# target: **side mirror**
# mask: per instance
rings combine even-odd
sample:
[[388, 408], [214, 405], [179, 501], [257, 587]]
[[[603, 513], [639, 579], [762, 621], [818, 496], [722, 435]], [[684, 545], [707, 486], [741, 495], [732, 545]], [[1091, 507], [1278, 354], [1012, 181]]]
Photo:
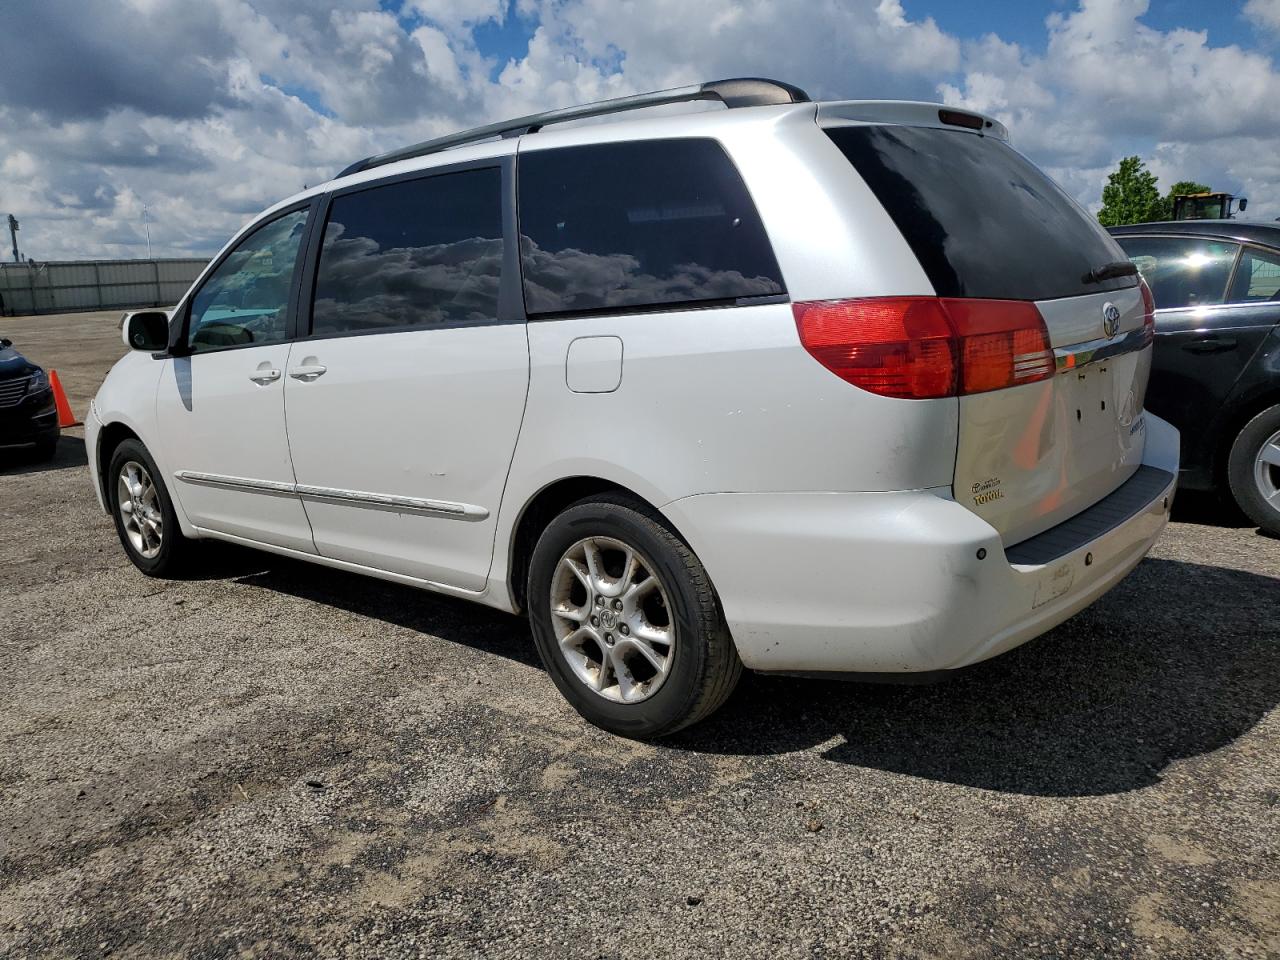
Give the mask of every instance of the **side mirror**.
[[0, 338], [0, 349], [6, 349], [12, 346], [12, 341], [7, 338]]
[[1238, 208], [1240, 212], [1244, 212], [1247, 208], [1247, 204], [1248, 202], [1247, 198], [1240, 198], [1238, 202]]
[[169, 316], [163, 311], [139, 311], [125, 314], [122, 318], [122, 337], [125, 345], [134, 350], [149, 352], [159, 352], [168, 349], [169, 327]]

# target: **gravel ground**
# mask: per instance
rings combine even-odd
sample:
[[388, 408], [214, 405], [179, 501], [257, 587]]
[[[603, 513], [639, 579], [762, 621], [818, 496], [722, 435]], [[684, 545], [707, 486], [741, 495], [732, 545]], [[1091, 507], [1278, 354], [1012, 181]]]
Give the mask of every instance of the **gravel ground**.
[[[0, 480], [0, 956], [685, 957], [1280, 956], [1280, 546], [1208, 502], [1181, 498], [1176, 521], [1137, 572], [1095, 606], [1039, 640], [939, 685], [896, 688], [747, 676], [726, 708], [705, 724], [656, 746], [615, 739], [584, 724], [560, 699], [538, 665], [524, 622], [474, 605], [247, 551], [211, 548], [206, 576], [177, 583], [145, 579], [126, 560], [89, 487], [80, 430], [67, 431], [52, 465], [4, 461]], [[121, 346], [112, 314], [0, 321], [0, 333], [61, 374], [79, 414]]]

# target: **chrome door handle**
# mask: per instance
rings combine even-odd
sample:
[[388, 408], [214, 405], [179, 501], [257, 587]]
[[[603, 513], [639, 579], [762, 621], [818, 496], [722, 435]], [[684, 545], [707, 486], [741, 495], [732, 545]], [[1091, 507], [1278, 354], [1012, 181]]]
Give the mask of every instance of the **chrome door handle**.
[[300, 365], [289, 372], [290, 377], [300, 381], [307, 382], [313, 381], [324, 374], [327, 369], [324, 365], [315, 364], [313, 365]]
[[260, 369], [249, 375], [249, 379], [261, 385], [265, 385], [280, 379], [281, 373], [279, 369], [272, 368], [270, 369]]

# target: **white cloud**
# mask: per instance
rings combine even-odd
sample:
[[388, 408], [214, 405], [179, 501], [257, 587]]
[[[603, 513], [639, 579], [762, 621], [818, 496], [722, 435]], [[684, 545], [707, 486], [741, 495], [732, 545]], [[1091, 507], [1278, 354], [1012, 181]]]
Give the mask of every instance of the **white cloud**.
[[[1280, 133], [1274, 126], [1274, 104], [1280, 101], [1280, 75], [1268, 56], [1234, 46], [1211, 47], [1205, 32], [1182, 29], [1161, 32], [1143, 24], [1149, 0], [1083, 0], [1075, 10], [1046, 17], [1047, 43], [1044, 54], [1033, 55], [993, 36], [965, 46], [962, 82], [940, 84], [937, 91], [948, 102], [995, 114], [1010, 127], [1014, 143], [1055, 174], [1084, 204], [1097, 208], [1102, 183], [1121, 155], [1139, 154], [1149, 161], [1165, 187], [1179, 179], [1201, 179], [1221, 189], [1234, 190], [1260, 179], [1250, 171], [1269, 167], [1280, 146]], [[1250, 215], [1280, 214], [1280, 196], [1272, 186], [1263, 200], [1251, 206]]]
[[503, 0], [409, 0], [404, 5], [405, 13], [414, 13], [447, 28], [457, 29], [467, 25], [475, 25], [491, 22], [502, 23], [506, 15], [507, 3]]
[[[1213, 46], [1201, 30], [1155, 30], [1144, 23], [1148, 0], [1089, 0], [1046, 18], [1044, 44], [1020, 45], [994, 34], [963, 42], [920, 13], [924, 0], [650, 0], [644, 4], [596, 0], [407, 0], [401, 10], [383, 10], [376, 0], [336, 0], [304, 6], [290, 0], [103, 0], [85, 8], [76, 0], [44, 0], [39, 4], [0, 4], [0, 35], [29, 37], [0, 60], [0, 205], [20, 216], [27, 252], [39, 258], [139, 254], [141, 203], [147, 202], [154, 248], [162, 253], [210, 252], [258, 209], [368, 154], [471, 125], [557, 106], [725, 76], [778, 76], [825, 97], [935, 99], [995, 114], [1011, 128], [1013, 141], [1087, 205], [1096, 205], [1107, 172], [1123, 154], [1142, 154], [1165, 183], [1189, 177], [1251, 195], [1250, 216], [1280, 215], [1280, 139], [1270, 106], [1280, 99], [1280, 76], [1268, 54], [1235, 46]], [[477, 48], [476, 30], [514, 18], [536, 25], [526, 51], [501, 57]], [[1260, 29], [1280, 28], [1280, 0], [1249, 0], [1242, 14]]]
[[1243, 16], [1256, 26], [1266, 30], [1280, 32], [1280, 0], [1248, 0], [1243, 9]]

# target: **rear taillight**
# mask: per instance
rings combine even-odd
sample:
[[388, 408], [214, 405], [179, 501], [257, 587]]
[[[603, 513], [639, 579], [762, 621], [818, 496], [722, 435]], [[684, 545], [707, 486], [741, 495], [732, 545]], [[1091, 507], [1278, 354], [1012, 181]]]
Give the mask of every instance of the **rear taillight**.
[[793, 310], [801, 342], [807, 351], [826, 368], [848, 382], [879, 395], [899, 398], [926, 399], [984, 392], [1046, 379], [1054, 375], [1055, 363], [1044, 321], [1033, 302], [924, 297], [904, 297], [794, 303]]
[[1139, 284], [1144, 308], [1143, 329], [1144, 341], [1149, 344], [1154, 341], [1155, 325], [1155, 307], [1153, 295], [1145, 279], [1139, 277]]

